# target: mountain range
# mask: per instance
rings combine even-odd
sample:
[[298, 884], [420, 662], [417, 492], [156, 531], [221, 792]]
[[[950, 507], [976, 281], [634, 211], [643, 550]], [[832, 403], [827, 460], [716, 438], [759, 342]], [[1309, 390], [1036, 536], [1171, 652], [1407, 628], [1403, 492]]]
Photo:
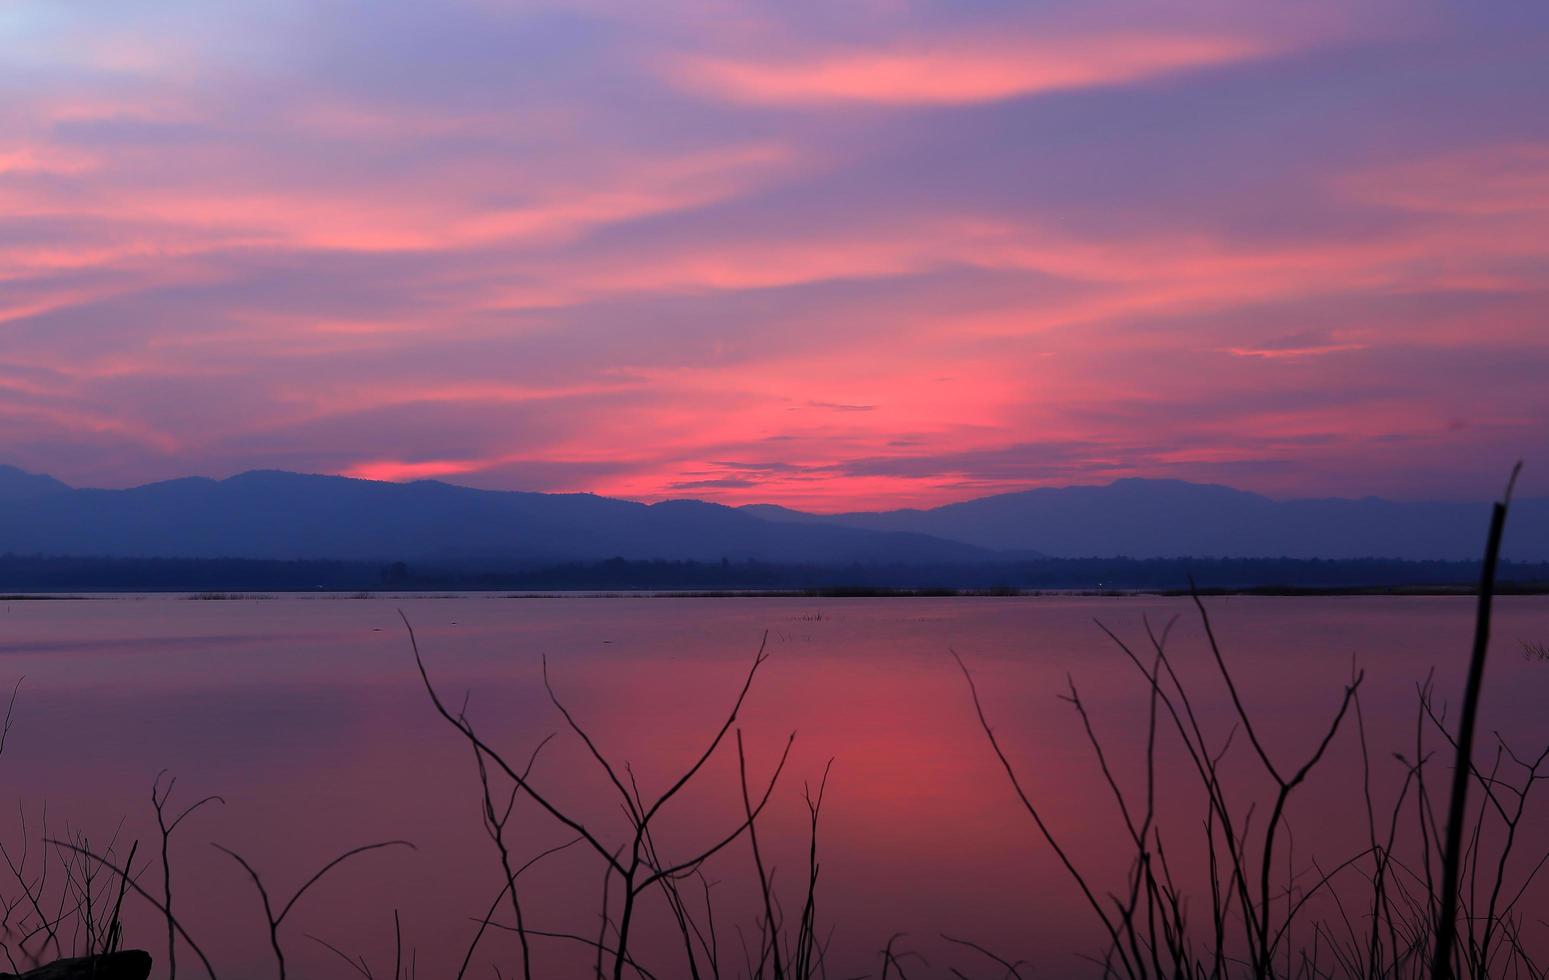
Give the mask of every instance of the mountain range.
[[[742, 508], [767, 520], [926, 534], [991, 549], [1035, 550], [1051, 558], [1100, 557], [1164, 558], [1185, 556], [1327, 558], [1478, 559], [1491, 516], [1488, 502], [1400, 502], [1373, 497], [1277, 500], [1224, 486], [1171, 480], [1121, 479], [1107, 485], [1036, 489], [995, 495], [934, 508], [816, 515], [770, 505], [749, 505]], [[1508, 558], [1536, 561], [1549, 559], [1549, 497], [1514, 500], [1502, 552]]]
[[275, 471], [253, 471], [221, 480], [184, 478], [127, 489], [74, 489], [54, 479], [0, 466], [0, 553], [116, 557], [221, 558], [442, 561], [462, 563], [571, 561], [610, 558], [710, 561], [755, 559], [787, 563], [975, 562], [991, 556], [982, 548], [916, 533], [770, 522], [734, 508], [688, 499], [649, 504], [591, 495], [487, 491], [427, 480], [401, 484]]
[[[1486, 503], [1398, 502], [1374, 498], [1279, 501], [1227, 487], [1170, 480], [1123, 479], [1107, 485], [1033, 489], [926, 509], [818, 515], [771, 505], [728, 506], [687, 499], [648, 504], [581, 493], [559, 494], [481, 490], [428, 480], [401, 484], [275, 471], [255, 471], [220, 480], [186, 478], [126, 489], [77, 489], [47, 477], [0, 465], [0, 553], [114, 557], [401, 560], [471, 563], [589, 561], [609, 558], [838, 564], [970, 563], [1048, 557], [1233, 557], [1477, 559], [1490, 513]], [[1516, 501], [1508, 528], [1505, 556], [1521, 560], [1549, 560], [1549, 497]]]

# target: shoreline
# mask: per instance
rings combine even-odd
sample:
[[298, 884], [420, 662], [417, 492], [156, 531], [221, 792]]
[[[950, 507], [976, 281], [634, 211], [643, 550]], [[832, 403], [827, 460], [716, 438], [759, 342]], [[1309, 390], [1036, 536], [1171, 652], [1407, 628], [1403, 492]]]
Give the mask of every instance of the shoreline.
[[[1478, 595], [1478, 585], [1345, 586], [1329, 587], [1268, 585], [1263, 586], [1183, 588], [1067, 588], [1022, 589], [821, 587], [801, 589], [698, 590], [640, 589], [595, 589], [514, 591], [506, 589], [388, 589], [345, 592], [295, 589], [272, 589], [257, 591], [195, 591], [176, 589], [127, 590], [23, 591], [0, 593], [0, 602], [117, 600], [162, 598], [186, 601], [258, 601], [305, 597], [336, 601], [395, 598], [602, 599], [872, 599], [951, 598], [1041, 598], [1220, 597], [1243, 596], [1266, 597], [1470, 597]], [[1549, 596], [1549, 582], [1497, 583], [1496, 596]]]

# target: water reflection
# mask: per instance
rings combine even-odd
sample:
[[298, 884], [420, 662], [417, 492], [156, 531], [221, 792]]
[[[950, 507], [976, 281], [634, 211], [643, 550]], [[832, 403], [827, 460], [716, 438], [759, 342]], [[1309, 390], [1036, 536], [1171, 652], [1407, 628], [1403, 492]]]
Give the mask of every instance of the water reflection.
[[[1179, 619], [1171, 642], [1206, 726], [1224, 739], [1233, 722], [1187, 604], [1165, 598], [915, 599], [910, 600], [377, 598], [357, 600], [312, 597], [215, 603], [164, 598], [10, 603], [0, 646], [5, 678], [26, 675], [3, 765], [6, 783], [35, 830], [46, 800], [51, 827], [67, 820], [104, 840], [123, 819], [123, 839], [153, 840], [149, 791], [158, 770], [177, 773], [180, 797], [220, 793], [226, 805], [191, 818], [174, 845], [177, 885], [188, 928], [230, 976], [268, 976], [267, 940], [249, 883], [209, 842], [235, 847], [286, 893], [339, 850], [374, 840], [409, 838], [418, 850], [367, 854], [310, 893], [285, 929], [296, 975], [338, 976], [344, 965], [307, 935], [390, 962], [395, 909], [423, 976], [450, 976], [503, 879], [481, 824], [474, 758], [420, 689], [397, 610], [412, 618], [439, 688], [515, 759], [564, 725], [542, 690], [540, 657], [547, 654], [555, 686], [608, 758], [627, 763], [644, 793], [660, 792], [702, 751], [724, 716], [766, 630], [769, 654], [740, 719], [754, 780], [770, 771], [790, 731], [798, 738], [759, 835], [788, 907], [799, 903], [808, 816], [800, 791], [834, 761], [821, 832], [820, 918], [832, 926], [831, 976], [875, 970], [877, 950], [898, 931], [941, 973], [964, 957], [938, 935], [963, 936], [1058, 974], [1080, 973], [1103, 938], [1052, 854], [1037, 838], [979, 730], [949, 647], [973, 665], [990, 718], [1048, 822], [1095, 877], [1117, 887], [1127, 869], [1122, 827], [1072, 709], [1058, 698], [1073, 677], [1123, 782], [1141, 779], [1146, 686], [1092, 620], [1143, 642], [1142, 620]], [[1379, 792], [1395, 792], [1403, 772], [1391, 755], [1414, 748], [1414, 684], [1434, 667], [1442, 696], [1460, 689], [1473, 609], [1465, 598], [1227, 599], [1213, 602], [1219, 633], [1270, 750], [1299, 757], [1334, 710], [1355, 655], [1368, 674], [1363, 703]], [[1549, 666], [1520, 657], [1516, 641], [1549, 638], [1549, 600], [1501, 599], [1484, 726], [1541, 749]], [[1293, 811], [1297, 855], [1342, 858], [1365, 841], [1350, 792], [1361, 764], [1353, 742], [1342, 739]], [[532, 918], [541, 928], [595, 934], [602, 877], [597, 857], [575, 847], [546, 860], [522, 879]], [[616, 844], [628, 839], [617, 795], [576, 738], [562, 734], [540, 756], [532, 776], [560, 805]], [[740, 821], [736, 752], [722, 751], [661, 817], [662, 855], [686, 854]], [[761, 909], [748, 884], [753, 855], [741, 842], [710, 862], [729, 975], [742, 964], [734, 926], [750, 929]], [[526, 802], [512, 822], [524, 860], [571, 835]], [[672, 973], [683, 956], [665, 910], [653, 902], [638, 947]], [[577, 942], [534, 940], [543, 976], [585, 975], [592, 954]], [[1182, 838], [1204, 817], [1192, 790], [1159, 803]], [[484, 939], [475, 975], [514, 961], [515, 938], [499, 933]], [[161, 957], [158, 922], [139, 907], [129, 934]], [[1188, 764], [1177, 749], [1163, 749], [1164, 768]], [[19, 809], [5, 839], [18, 839]]]

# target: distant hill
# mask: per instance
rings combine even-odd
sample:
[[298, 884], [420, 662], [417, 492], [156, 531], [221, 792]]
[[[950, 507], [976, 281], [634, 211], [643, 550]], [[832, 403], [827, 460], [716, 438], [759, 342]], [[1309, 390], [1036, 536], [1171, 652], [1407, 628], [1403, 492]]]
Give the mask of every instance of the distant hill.
[[71, 487], [49, 476], [29, 473], [11, 466], [0, 465], [0, 505], [10, 504], [53, 494], [69, 492]]
[[[930, 509], [815, 515], [767, 504], [741, 508], [762, 518], [804, 527], [823, 525], [926, 534], [992, 549], [1033, 549], [1052, 557], [1103, 557], [1162, 558], [1183, 556], [1328, 558], [1473, 559], [1482, 551], [1490, 510], [1486, 503], [1398, 502], [1376, 498], [1276, 500], [1227, 487], [1172, 480], [1121, 479], [1108, 485], [1039, 489], [996, 495]], [[1508, 523], [1504, 555], [1523, 561], [1549, 560], [1549, 498], [1516, 500]]]
[[[75, 489], [49, 477], [0, 465], [0, 554], [110, 557], [433, 562], [487, 567], [610, 559], [844, 565], [949, 565], [1059, 558], [1247, 558], [1477, 560], [1490, 511], [1484, 503], [1406, 503], [1371, 498], [1278, 501], [1226, 487], [1167, 480], [1120, 480], [1109, 485], [1040, 489], [998, 495], [931, 509], [816, 515], [765, 504], [734, 508], [689, 499], [648, 504], [591, 495], [487, 491], [428, 481], [401, 484], [260, 470], [221, 480], [188, 478], [121, 490]], [[1508, 527], [1505, 556], [1520, 561], [1549, 561], [1549, 499], [1517, 500]]]
[[51, 478], [0, 468], [0, 553], [67, 556], [438, 561], [476, 563], [493, 560], [543, 562], [607, 559], [742, 560], [801, 563], [975, 562], [989, 556], [982, 548], [908, 532], [883, 532], [826, 525], [796, 528], [708, 502], [672, 501], [651, 505], [584, 494], [551, 494], [485, 491], [430, 481], [400, 484], [270, 471], [251, 472], [220, 481], [192, 477], [122, 490], [73, 489]]

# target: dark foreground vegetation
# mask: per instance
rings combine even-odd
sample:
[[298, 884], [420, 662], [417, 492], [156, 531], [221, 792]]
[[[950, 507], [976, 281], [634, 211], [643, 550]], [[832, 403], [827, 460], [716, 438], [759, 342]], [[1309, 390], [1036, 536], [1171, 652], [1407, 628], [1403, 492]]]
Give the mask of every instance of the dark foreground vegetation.
[[[1174, 591], [1190, 580], [1203, 592], [1249, 591], [1284, 593], [1474, 590], [1482, 570], [1478, 561], [1337, 560], [1180, 558], [1176, 559], [1049, 559], [979, 564], [789, 565], [760, 562], [606, 561], [503, 568], [476, 564], [392, 563], [223, 559], [95, 558], [0, 555], [0, 593], [119, 591], [236, 592], [322, 591], [335, 592], [434, 590], [467, 591], [634, 591], [757, 592], [841, 595], [901, 593], [942, 594], [969, 592], [1011, 594], [1044, 590]], [[1549, 563], [1502, 562], [1497, 572], [1502, 592], [1549, 592]]]
[[[1543, 978], [1544, 913], [1524, 900], [1547, 861], [1544, 813], [1529, 806], [1534, 789], [1549, 776], [1549, 746], [1475, 745], [1505, 507], [1497, 505], [1479, 585], [1475, 641], [1458, 712], [1449, 716], [1429, 678], [1416, 688], [1412, 750], [1390, 760], [1371, 759], [1361, 699], [1364, 676], [1358, 667], [1293, 754], [1274, 749], [1240, 693], [1211, 625], [1208, 603], [1194, 596], [1218, 690], [1192, 690], [1181, 681], [1167, 625], [1148, 626], [1140, 643], [1108, 633], [1134, 672], [1146, 732], [1141, 779], [1126, 785], [1073, 680], [1066, 695], [1122, 819], [1129, 870], [1116, 880], [1098, 880], [1065, 849], [980, 702], [971, 665], [958, 661], [985, 737], [1008, 778], [1007, 803], [1025, 810], [1029, 830], [1060, 858], [1072, 900], [1086, 905], [1108, 941], [1089, 953], [1091, 976], [1134, 978]], [[737, 719], [767, 655], [758, 650], [720, 725], [666, 786], [641, 787], [630, 769], [605, 756], [544, 674], [544, 682], [561, 735], [582, 745], [617, 799], [622, 824], [594, 825], [571, 812], [531, 774], [547, 740], [519, 751], [489, 741], [462, 708], [464, 697], [443, 691], [406, 618], [406, 635], [429, 703], [468, 752], [470, 784], [502, 886], [485, 908], [470, 910], [467, 948], [459, 963], [419, 964], [393, 911], [395, 947], [370, 957], [335, 948], [341, 977], [471, 977], [483, 942], [498, 932], [517, 937], [517, 953], [495, 967], [497, 977], [548, 977], [555, 944], [581, 947], [595, 978], [739, 977], [790, 980], [826, 977], [833, 923], [845, 917], [822, 902], [822, 782], [801, 788], [810, 818], [806, 866], [777, 875], [760, 840], [761, 817], [774, 794], [796, 792], [781, 781], [794, 732], [773, 763], [754, 771]], [[4, 953], [18, 971], [61, 956], [111, 954], [125, 943], [118, 915], [126, 901], [145, 901], [161, 913], [166, 933], [133, 941], [159, 947], [167, 968], [216, 978], [222, 971], [178, 920], [169, 844], [181, 827], [218, 798], [174, 801], [175, 780], [158, 778], [150, 796], [161, 838], [146, 845], [40, 832], [44, 845], [29, 852], [0, 849], [13, 883], [3, 893]], [[1331, 752], [1360, 752], [1361, 783], [1348, 788], [1349, 819], [1362, 827], [1367, 845], [1327, 860], [1293, 853], [1289, 806]], [[969, 937], [941, 937], [961, 955], [952, 962], [926, 962], [898, 935], [877, 944], [873, 978], [1054, 976], [1069, 963], [1064, 951], [1047, 951], [1051, 965], [1016, 963]], [[262, 912], [253, 926], [270, 940], [274, 976], [287, 977], [287, 951], [298, 938], [291, 914], [319, 879], [347, 872], [351, 862], [412, 844], [383, 840], [345, 851], [293, 892], [279, 893], [242, 854], [219, 848]], [[736, 754], [740, 814], [709, 839], [665, 846], [674, 802], [719, 752]], [[522, 876], [555, 852], [589, 853], [597, 871], [598, 915], [587, 931], [552, 925]], [[704, 869], [714, 858], [717, 868], [740, 867], [759, 908], [752, 922], [728, 922]], [[512, 819], [519, 805], [566, 830], [567, 843], [532, 854]], [[1229, 701], [1236, 719], [1228, 731], [1208, 731], [1197, 708], [1205, 698]], [[1159, 800], [1196, 800], [1198, 823], [1164, 827]], [[641, 939], [646, 915], [670, 924], [666, 949]], [[1156, 764], [1164, 745], [1188, 759], [1181, 772]], [[1381, 766], [1397, 767], [1398, 792], [1379, 792]]]

